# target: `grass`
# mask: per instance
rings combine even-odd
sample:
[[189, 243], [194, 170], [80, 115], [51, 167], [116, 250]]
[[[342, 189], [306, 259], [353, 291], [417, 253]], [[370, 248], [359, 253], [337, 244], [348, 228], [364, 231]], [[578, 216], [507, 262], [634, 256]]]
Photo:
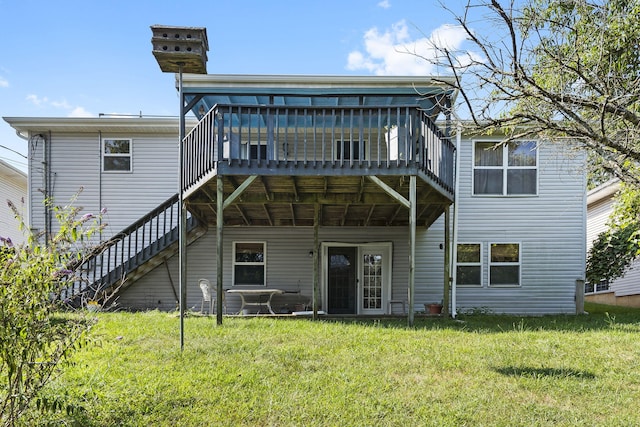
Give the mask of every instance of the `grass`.
[[66, 394], [69, 401], [83, 410], [70, 417], [56, 414], [57, 422], [87, 426], [406, 426], [547, 426], [640, 425], [637, 403], [640, 399], [640, 310], [590, 305], [590, 315], [530, 317], [479, 315], [449, 319], [417, 318], [415, 328], [406, 328], [406, 320], [311, 321], [307, 319], [227, 318], [220, 328], [211, 317], [188, 317], [185, 321], [185, 349], [180, 352], [178, 318], [168, 313], [102, 313], [92, 334], [96, 343], [78, 354], [77, 361], [47, 392], [57, 395]]

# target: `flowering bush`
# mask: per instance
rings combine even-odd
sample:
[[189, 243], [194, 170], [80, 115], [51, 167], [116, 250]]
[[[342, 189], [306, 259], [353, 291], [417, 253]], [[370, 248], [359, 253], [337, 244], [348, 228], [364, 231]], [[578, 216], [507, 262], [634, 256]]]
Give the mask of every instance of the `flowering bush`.
[[[72, 353], [86, 343], [87, 334], [93, 322], [87, 312], [63, 313], [57, 295], [75, 278], [67, 266], [85, 251], [91, 235], [101, 228], [99, 217], [89, 214], [79, 216], [81, 208], [73, 206], [79, 192], [66, 207], [50, 206], [57, 219], [59, 231], [48, 236], [30, 234], [24, 245], [14, 245], [9, 238], [0, 238], [0, 383], [0, 423], [4, 426], [13, 426], [21, 418], [29, 417], [35, 405], [39, 409], [73, 410], [58, 398], [39, 399], [44, 386], [56, 375]], [[16, 207], [9, 201], [9, 205], [20, 222], [23, 230], [27, 229]]]

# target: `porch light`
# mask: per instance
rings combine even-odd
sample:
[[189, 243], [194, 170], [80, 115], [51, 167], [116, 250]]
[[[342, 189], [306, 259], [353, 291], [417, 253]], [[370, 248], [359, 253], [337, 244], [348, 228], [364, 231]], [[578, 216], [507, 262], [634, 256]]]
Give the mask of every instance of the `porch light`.
[[196, 27], [180, 27], [151, 25], [152, 35], [153, 54], [162, 72], [178, 73], [179, 104], [179, 168], [178, 187], [180, 208], [178, 212], [179, 222], [179, 291], [180, 333], [180, 347], [183, 351], [184, 343], [184, 318], [187, 297], [186, 272], [186, 221], [187, 213], [183, 195], [184, 156], [183, 141], [186, 133], [185, 128], [185, 103], [183, 91], [183, 73], [206, 74], [206, 67], [208, 44], [206, 33], [206, 28]]

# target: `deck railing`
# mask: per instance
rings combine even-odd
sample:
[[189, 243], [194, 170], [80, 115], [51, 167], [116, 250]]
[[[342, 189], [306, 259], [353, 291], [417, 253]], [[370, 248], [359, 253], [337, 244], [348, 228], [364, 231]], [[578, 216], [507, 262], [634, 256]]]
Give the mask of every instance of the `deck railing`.
[[[422, 171], [448, 191], [453, 192], [454, 158], [455, 148], [450, 139], [443, 134], [424, 112], [414, 106], [340, 107], [309, 106], [303, 107], [268, 105], [216, 105], [206, 114], [195, 128], [185, 137], [182, 184], [186, 191], [216, 169], [224, 168], [227, 173], [236, 169], [239, 175], [244, 169], [258, 173], [290, 173], [297, 168], [303, 175], [310, 168], [323, 168], [328, 175], [335, 173], [348, 174], [405, 173], [409, 170]], [[288, 169], [278, 172], [275, 168], [284, 166]]]
[[[82, 295], [88, 299], [102, 299], [104, 291], [123, 280], [127, 275], [178, 240], [178, 215], [179, 209], [178, 194], [176, 194], [126, 228], [98, 246], [90, 253], [85, 255], [82, 260], [71, 266], [75, 279], [71, 286], [61, 295], [62, 299], [72, 300]], [[192, 229], [197, 225], [195, 217], [188, 215], [187, 222], [188, 231]]]

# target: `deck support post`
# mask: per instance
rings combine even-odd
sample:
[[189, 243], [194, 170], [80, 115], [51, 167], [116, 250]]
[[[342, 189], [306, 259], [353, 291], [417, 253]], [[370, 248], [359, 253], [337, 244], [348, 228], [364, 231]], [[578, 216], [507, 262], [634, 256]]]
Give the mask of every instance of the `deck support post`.
[[450, 214], [450, 209], [448, 206], [444, 212], [444, 223], [445, 221], [444, 230], [444, 287], [442, 304], [443, 306], [442, 313], [445, 317], [449, 315], [450, 290], [451, 278], [451, 248], [450, 229], [451, 225]]
[[313, 294], [312, 298], [313, 318], [316, 321], [318, 317], [318, 308], [319, 286], [319, 239], [319, 227], [320, 209], [320, 205], [316, 203], [314, 206], [314, 238], [313, 261]]
[[217, 190], [216, 201], [217, 206], [216, 213], [216, 323], [221, 326], [223, 322], [223, 300], [224, 296], [223, 281], [223, 227], [224, 217], [223, 213], [224, 207], [223, 193], [224, 185], [222, 175], [218, 175], [216, 185]]
[[410, 242], [409, 255], [409, 273], [408, 296], [408, 326], [413, 328], [414, 322], [414, 310], [415, 288], [415, 265], [416, 243], [416, 219], [417, 209], [416, 205], [417, 201], [416, 176], [411, 174], [410, 178], [409, 199], [410, 206], [409, 213]]

